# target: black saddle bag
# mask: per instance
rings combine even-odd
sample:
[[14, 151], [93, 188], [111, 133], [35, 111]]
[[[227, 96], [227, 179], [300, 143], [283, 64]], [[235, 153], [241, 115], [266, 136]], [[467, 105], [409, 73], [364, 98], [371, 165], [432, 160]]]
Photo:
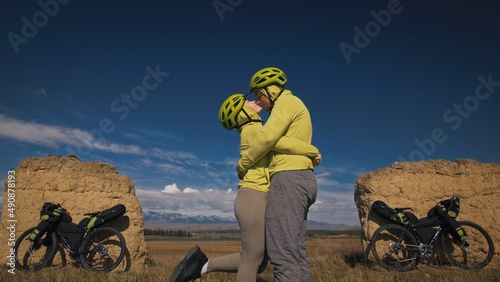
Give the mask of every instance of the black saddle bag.
[[100, 212], [96, 215], [91, 218], [86, 218], [82, 220], [79, 224], [80, 226], [85, 227], [88, 229], [90, 229], [105, 223], [110, 222], [120, 217], [126, 213], [126, 208], [123, 204], [119, 204], [107, 209]]

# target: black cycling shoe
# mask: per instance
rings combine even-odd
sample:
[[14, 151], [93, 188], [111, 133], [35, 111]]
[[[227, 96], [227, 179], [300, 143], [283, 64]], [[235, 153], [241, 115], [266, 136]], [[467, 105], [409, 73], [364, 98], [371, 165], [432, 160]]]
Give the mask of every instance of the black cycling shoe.
[[208, 261], [207, 257], [198, 246], [193, 246], [195, 247], [191, 248], [183, 260], [177, 265], [173, 271], [169, 280], [171, 282], [184, 282], [197, 279], [201, 277], [201, 270], [204, 264]]

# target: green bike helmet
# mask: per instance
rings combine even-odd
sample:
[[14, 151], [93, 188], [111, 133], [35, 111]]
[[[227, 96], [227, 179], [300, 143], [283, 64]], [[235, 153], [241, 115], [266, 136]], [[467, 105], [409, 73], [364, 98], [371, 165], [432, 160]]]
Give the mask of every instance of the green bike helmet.
[[222, 126], [227, 129], [231, 130], [238, 127], [237, 122], [237, 117], [244, 105], [246, 99], [246, 95], [242, 94], [233, 94], [224, 101], [220, 109], [219, 114], [219, 120]]
[[256, 89], [263, 88], [269, 85], [273, 84], [277, 84], [283, 86], [287, 82], [287, 78], [285, 74], [281, 69], [274, 67], [269, 67], [262, 69], [255, 73], [252, 77], [250, 81], [250, 90], [252, 91]]

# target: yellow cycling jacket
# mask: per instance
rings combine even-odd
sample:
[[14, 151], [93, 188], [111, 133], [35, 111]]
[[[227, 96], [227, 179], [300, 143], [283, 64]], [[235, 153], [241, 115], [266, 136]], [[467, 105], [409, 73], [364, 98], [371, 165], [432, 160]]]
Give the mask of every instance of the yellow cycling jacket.
[[[271, 154], [266, 154], [256, 162], [250, 166], [243, 180], [240, 181], [238, 187], [249, 188], [268, 193], [270, 185], [270, 176], [268, 168]], [[294, 138], [282, 137], [277, 141], [276, 145], [271, 152], [281, 154], [300, 155], [308, 159], [316, 157], [319, 153], [318, 149], [312, 145]], [[244, 155], [249, 148], [254, 138], [261, 130], [263, 126], [261, 122], [251, 122], [242, 126], [238, 131], [240, 134], [240, 157]], [[259, 115], [250, 109], [246, 109], [252, 120], [261, 120]], [[239, 122], [243, 122], [240, 119]]]
[[[292, 170], [314, 169], [310, 156], [295, 154], [291, 154], [274, 149], [281, 137], [299, 140], [306, 144], [311, 144], [312, 138], [312, 124], [309, 111], [300, 99], [292, 94], [290, 90], [284, 90], [275, 103], [268, 121], [252, 139], [249, 148], [241, 153], [241, 157], [238, 165], [240, 169], [247, 171], [260, 161], [269, 151], [270, 157], [269, 170], [270, 176], [279, 171]], [[318, 154], [311, 157], [315, 158]]]

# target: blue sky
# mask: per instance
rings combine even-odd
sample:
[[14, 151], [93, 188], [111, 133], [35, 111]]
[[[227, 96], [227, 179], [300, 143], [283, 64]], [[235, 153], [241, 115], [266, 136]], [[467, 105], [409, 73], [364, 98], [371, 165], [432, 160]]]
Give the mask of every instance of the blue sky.
[[499, 4], [494, 1], [350, 1], [196, 1], [70, 1], [66, 0], [16, 1], [8, 0], [1, 3], [0, 48], [0, 173], [15, 168], [23, 158], [36, 156], [76, 154], [82, 161], [101, 161], [115, 165], [121, 173], [132, 178], [144, 210], [227, 216], [232, 216], [238, 180], [233, 168], [239, 157], [239, 137], [236, 132], [223, 129], [217, 121], [218, 110], [223, 100], [232, 93], [247, 93], [249, 79], [260, 67], [275, 66], [282, 68], [289, 78], [288, 88], [307, 104], [313, 120], [313, 142], [321, 151], [324, 161], [316, 170], [319, 188], [318, 201], [311, 209], [310, 220], [359, 225], [353, 198], [355, 180], [360, 174], [388, 166], [397, 161], [470, 158], [482, 162], [500, 162], [500, 135], [498, 125], [500, 114], [500, 31]]

